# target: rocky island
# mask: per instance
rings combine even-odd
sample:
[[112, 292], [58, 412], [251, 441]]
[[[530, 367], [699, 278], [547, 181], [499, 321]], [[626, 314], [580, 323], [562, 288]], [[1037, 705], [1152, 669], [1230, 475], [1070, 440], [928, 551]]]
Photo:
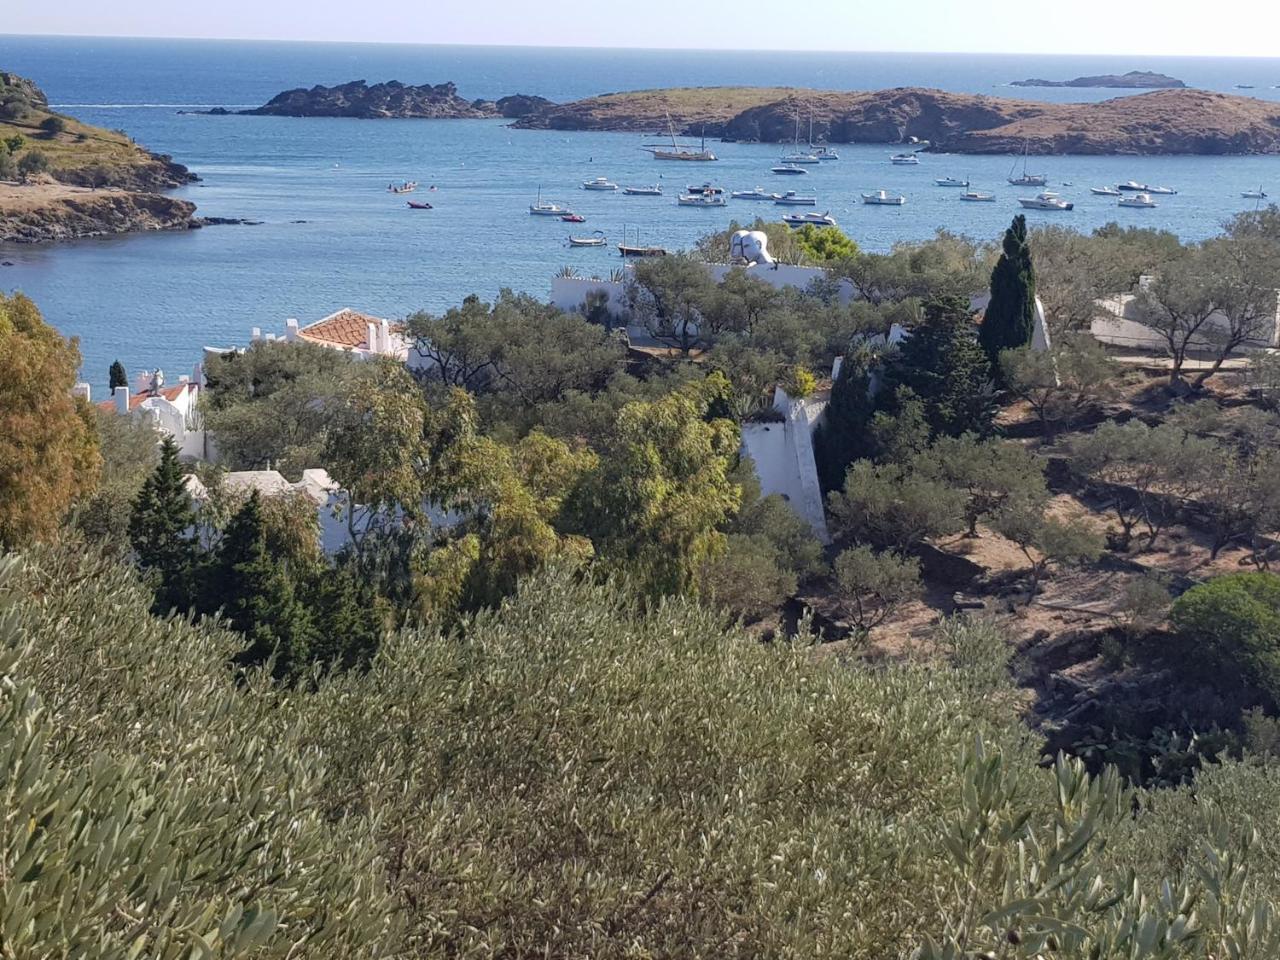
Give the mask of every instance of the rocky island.
[[918, 88], [899, 88], [869, 92], [810, 91], [780, 88], [685, 88], [610, 94], [547, 107], [517, 120], [514, 127], [565, 130], [665, 131], [669, 114], [681, 135], [781, 143], [793, 139], [797, 115], [802, 117], [806, 130], [812, 114], [814, 139], [834, 143], [901, 143], [925, 139], [931, 151], [985, 154], [1016, 153], [1026, 149], [1033, 154], [1210, 155], [1280, 153], [1280, 103], [1192, 89], [1172, 89], [1090, 103], [1058, 104]]
[[146, 230], [184, 229], [200, 225], [195, 218], [195, 204], [158, 192], [190, 183], [198, 178], [171, 158], [146, 151], [121, 134], [84, 124], [50, 110], [46, 96], [32, 81], [0, 71], [0, 242], [46, 242]]
[[[496, 101], [465, 99], [459, 95], [455, 84], [448, 82], [435, 85], [413, 86], [394, 81], [369, 85], [363, 79], [331, 87], [319, 86], [289, 90], [277, 95], [261, 107], [237, 112], [244, 115], [304, 117], [339, 117], [369, 119], [395, 118], [438, 119], [520, 118], [550, 106], [552, 102], [542, 97], [520, 94], [504, 97]], [[216, 108], [206, 113], [221, 115], [229, 113], [225, 108]]]
[[1130, 71], [1123, 74], [1115, 74], [1080, 77], [1064, 81], [1056, 81], [1036, 78], [1014, 81], [1010, 85], [1018, 87], [1146, 89], [1181, 89], [1187, 86], [1183, 81], [1164, 74], [1148, 71]]

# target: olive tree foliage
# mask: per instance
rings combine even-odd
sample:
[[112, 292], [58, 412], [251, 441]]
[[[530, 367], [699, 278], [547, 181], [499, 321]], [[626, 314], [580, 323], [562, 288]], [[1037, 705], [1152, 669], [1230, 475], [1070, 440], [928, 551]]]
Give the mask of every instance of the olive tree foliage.
[[1025, 401], [1039, 418], [1044, 436], [1051, 441], [1059, 427], [1069, 426], [1108, 397], [1121, 374], [1118, 366], [1101, 345], [1089, 334], [1067, 332], [1055, 339], [1048, 350], [1038, 351], [1028, 346], [1000, 354], [1000, 366], [1005, 386], [1013, 396]]
[[888, 550], [878, 552], [865, 544], [846, 549], [836, 559], [834, 566], [838, 599], [852, 620], [859, 636], [864, 637], [873, 628], [883, 622], [905, 602], [917, 597], [921, 591], [919, 562], [913, 558]]
[[868, 544], [880, 549], [908, 551], [927, 538], [957, 533], [965, 528], [966, 493], [954, 487], [931, 470], [919, 470], [911, 463], [876, 464], [868, 460], [857, 460], [849, 468], [843, 490], [830, 493], [828, 507], [834, 532], [837, 536]]
[[908, 301], [912, 307], [903, 319], [918, 316], [914, 309], [921, 302], [938, 297], [967, 297], [986, 286], [993, 261], [992, 250], [968, 238], [940, 229], [931, 240], [913, 243], [898, 243], [888, 255], [862, 252], [851, 258], [839, 260], [827, 267], [832, 276], [850, 283], [860, 298], [875, 304]]
[[1028, 561], [1031, 576], [1026, 601], [1028, 605], [1035, 599], [1041, 582], [1050, 567], [1056, 565], [1078, 566], [1096, 561], [1105, 547], [1105, 537], [1085, 521], [1051, 516], [1046, 511], [1045, 498], [1032, 495], [1020, 495], [1005, 502], [992, 518], [992, 524], [999, 533], [1016, 544]]
[[939, 437], [927, 452], [917, 457], [911, 464], [912, 470], [936, 476], [950, 487], [965, 494], [964, 516], [969, 537], [977, 537], [977, 524], [997, 514], [1008, 501], [1016, 499], [1043, 500], [1047, 495], [1044, 475], [1045, 463], [1017, 443], [999, 440], [982, 440], [970, 434], [957, 438]]
[[551, 402], [571, 390], [596, 392], [621, 365], [623, 350], [602, 325], [590, 323], [577, 313], [566, 313], [531, 297], [504, 289], [492, 305], [473, 295], [438, 317], [422, 312], [409, 317], [408, 328], [418, 353], [427, 361], [422, 376], [450, 387], [461, 387], [477, 395], [494, 394], [509, 396], [514, 402], [525, 405]]
[[655, 339], [673, 346], [686, 355], [703, 340], [700, 330], [703, 309], [713, 296], [716, 286], [704, 264], [686, 254], [645, 259], [636, 265], [626, 293], [632, 313]]

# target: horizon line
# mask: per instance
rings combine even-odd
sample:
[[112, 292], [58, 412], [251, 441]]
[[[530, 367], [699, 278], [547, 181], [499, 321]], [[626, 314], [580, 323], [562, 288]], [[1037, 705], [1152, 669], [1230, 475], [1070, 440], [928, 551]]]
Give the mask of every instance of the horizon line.
[[575, 44], [535, 44], [377, 40], [306, 39], [263, 37], [141, 36], [132, 34], [0, 33], [0, 37], [23, 39], [112, 40], [263, 43], [420, 47], [532, 50], [586, 50], [652, 52], [719, 53], [853, 54], [955, 56], [1090, 57], [1116, 59], [1152, 57], [1188, 60], [1241, 60], [1280, 61], [1280, 56], [1233, 54], [1135, 53], [1131, 54], [1048, 51], [1018, 51], [937, 49], [933, 50], [873, 49], [802, 49], [782, 47], [669, 47]]

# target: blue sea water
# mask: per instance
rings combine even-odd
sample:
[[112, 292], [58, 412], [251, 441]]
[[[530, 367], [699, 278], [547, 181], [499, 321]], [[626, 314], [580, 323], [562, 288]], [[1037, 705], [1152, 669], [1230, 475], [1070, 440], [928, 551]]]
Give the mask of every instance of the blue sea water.
[[[633, 135], [510, 130], [502, 121], [383, 121], [201, 116], [177, 112], [198, 107], [258, 105], [285, 88], [351, 81], [456, 82], [463, 96], [492, 98], [519, 91], [565, 100], [607, 91], [678, 85], [761, 84], [861, 90], [908, 85], [1062, 101], [1106, 98], [1115, 91], [1009, 88], [1009, 80], [1149, 69], [1170, 73], [1195, 86], [1230, 92], [1247, 83], [1253, 96], [1280, 100], [1280, 59], [1141, 58], [551, 49], [22, 37], [0, 36], [0, 67], [38, 80], [59, 110], [117, 130], [190, 166], [203, 180], [176, 193], [197, 203], [201, 215], [262, 220], [261, 226], [224, 226], [183, 233], [138, 235], [52, 246], [0, 246], [0, 289], [28, 292], [62, 331], [80, 338], [87, 379], [99, 386], [117, 356], [133, 369], [187, 370], [205, 345], [244, 344], [251, 327], [280, 332], [287, 316], [309, 322], [345, 305], [395, 318], [420, 309], [442, 311], [473, 291], [489, 297], [505, 286], [544, 296], [560, 266], [603, 276], [620, 263], [612, 244], [624, 236], [677, 249], [731, 221], [778, 213], [773, 205], [736, 202], [721, 210], [678, 208], [674, 196], [684, 183], [711, 177], [731, 190], [760, 186], [808, 191], [866, 249], [886, 249], [897, 241], [924, 238], [942, 227], [985, 238], [998, 236], [1027, 190], [1005, 184], [1012, 158], [926, 155], [917, 167], [891, 167], [885, 147], [840, 147], [841, 158], [799, 179], [770, 177], [777, 146], [715, 143], [720, 163], [688, 166], [656, 162], [639, 148], [646, 138]], [[1253, 207], [1239, 192], [1261, 185], [1280, 194], [1280, 157], [1057, 158], [1033, 161], [1077, 207], [1072, 213], [1032, 215], [1086, 229], [1112, 220], [1170, 228], [1187, 239], [1210, 235], [1232, 212]], [[1155, 210], [1124, 210], [1087, 187], [1131, 179], [1177, 187]], [[597, 175], [626, 184], [664, 183], [662, 198], [583, 192], [578, 184]], [[538, 191], [585, 214], [589, 223], [574, 226], [526, 214]], [[998, 194], [994, 204], [965, 204], [933, 179], [957, 176]], [[432, 211], [411, 211], [385, 185], [414, 178]], [[883, 187], [907, 195], [903, 208], [863, 206], [858, 194]], [[609, 235], [609, 248], [569, 250], [566, 236], [597, 229]]]

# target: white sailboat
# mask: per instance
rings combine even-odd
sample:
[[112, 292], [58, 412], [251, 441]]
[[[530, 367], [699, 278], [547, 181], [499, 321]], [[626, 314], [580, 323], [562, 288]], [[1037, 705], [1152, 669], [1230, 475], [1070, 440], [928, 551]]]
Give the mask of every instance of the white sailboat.
[[652, 146], [646, 148], [655, 159], [662, 160], [704, 162], [718, 160], [717, 155], [706, 149], [704, 132], [700, 149], [695, 149], [680, 144], [677, 139], [672, 119], [668, 111], [667, 117], [671, 142], [671, 148]]
[[1017, 186], [1045, 186], [1048, 178], [1043, 174], [1033, 174], [1028, 172], [1027, 166], [1029, 150], [1029, 143], [1024, 141], [1024, 149], [1022, 171], [1019, 175], [1013, 176], [1017, 166], [1016, 159], [1007, 179], [1010, 184]]
[[529, 205], [529, 214], [537, 216], [553, 216], [557, 217], [569, 215], [573, 212], [567, 208], [549, 201], [543, 201], [541, 197], [541, 191], [539, 187], [536, 203]]
[[[799, 113], [797, 110], [796, 119], [794, 145], [793, 152], [780, 158], [781, 164], [794, 164], [815, 165], [820, 163], [820, 157], [811, 151], [806, 152], [800, 148], [799, 139], [799, 126], [800, 120]], [[812, 140], [812, 117], [810, 123], [810, 140]]]

